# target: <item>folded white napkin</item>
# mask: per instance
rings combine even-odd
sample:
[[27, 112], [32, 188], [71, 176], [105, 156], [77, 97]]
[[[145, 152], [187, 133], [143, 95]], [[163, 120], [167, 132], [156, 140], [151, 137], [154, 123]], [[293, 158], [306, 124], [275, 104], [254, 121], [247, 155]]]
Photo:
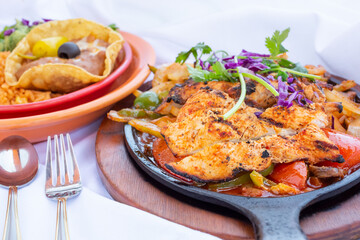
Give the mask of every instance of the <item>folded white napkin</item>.
[[[87, 240], [114, 239], [162, 239], [166, 240], [173, 239], [218, 239], [211, 236], [168, 221], [137, 209], [114, 201], [99, 195], [85, 187], [80, 195], [67, 201], [67, 209], [70, 232], [71, 239]], [[56, 210], [56, 206], [57, 202], [46, 198], [44, 191], [45, 175], [45, 169], [41, 164], [38, 174], [33, 182], [29, 185], [18, 190], [18, 206], [21, 232], [24, 240], [28, 239], [47, 240], [55, 238]], [[2, 188], [0, 192], [0, 231], [3, 229], [5, 217], [7, 197], [7, 190]]]

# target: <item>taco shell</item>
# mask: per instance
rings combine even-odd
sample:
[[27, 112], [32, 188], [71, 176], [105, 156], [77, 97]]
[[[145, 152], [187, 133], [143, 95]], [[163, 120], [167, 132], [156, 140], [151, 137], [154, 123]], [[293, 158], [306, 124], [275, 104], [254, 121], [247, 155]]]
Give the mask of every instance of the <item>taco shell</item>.
[[[6, 61], [5, 72], [5, 79], [8, 84], [19, 88], [41, 90], [49, 90], [53, 92], [68, 93], [79, 89], [106, 78], [113, 70], [118, 54], [123, 46], [124, 40], [120, 34], [110, 28], [89, 20], [80, 18], [74, 19], [55, 21], [51, 21], [40, 25], [32, 29], [18, 44], [8, 57]], [[106, 49], [105, 54], [104, 70], [102, 75], [95, 75], [76, 65], [64, 63], [48, 63], [35, 66], [28, 69], [18, 79], [15, 75], [20, 68], [24, 60], [19, 54], [25, 55], [31, 52], [33, 45], [38, 41], [47, 38], [61, 36], [65, 37], [71, 40], [81, 39], [91, 35], [98, 39], [103, 40], [109, 44]]]

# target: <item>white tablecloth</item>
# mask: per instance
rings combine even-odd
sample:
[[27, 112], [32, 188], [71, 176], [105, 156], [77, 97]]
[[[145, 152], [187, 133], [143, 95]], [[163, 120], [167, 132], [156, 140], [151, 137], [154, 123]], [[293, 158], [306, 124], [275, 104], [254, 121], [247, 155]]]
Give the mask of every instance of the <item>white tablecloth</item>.
[[[175, 1], [151, 0], [153, 1], [109, 0], [90, 1], [82, 0], [67, 1], [25, 0], [0, 0], [0, 26], [12, 24], [15, 18], [37, 20], [42, 18], [61, 19], [82, 17], [106, 24], [115, 23], [123, 30], [139, 35], [151, 43], [157, 54], [157, 65], [173, 61], [180, 51], [187, 50], [196, 43], [204, 41], [215, 49], [223, 49], [232, 53], [238, 53], [243, 49], [256, 52], [267, 52], [264, 42], [266, 36], [271, 36], [275, 29], [282, 30], [291, 26], [291, 32], [284, 45], [289, 51], [290, 59], [304, 63], [324, 65], [330, 72], [359, 81], [360, 51], [360, 6], [358, 1], [235, 1], [193, 1], [189, 0]], [[216, 239], [209, 235], [195, 231], [117, 202], [113, 201], [103, 186], [97, 172], [95, 154], [95, 136], [102, 119], [71, 133], [81, 172], [84, 189], [78, 198], [68, 201], [68, 216], [70, 223], [70, 234], [73, 239]], [[19, 190], [19, 213], [23, 239], [53, 239], [55, 226], [56, 202], [49, 201], [44, 194], [44, 167], [46, 142], [36, 144], [41, 164], [38, 176], [32, 184]], [[0, 188], [0, 228], [4, 224], [7, 190]]]

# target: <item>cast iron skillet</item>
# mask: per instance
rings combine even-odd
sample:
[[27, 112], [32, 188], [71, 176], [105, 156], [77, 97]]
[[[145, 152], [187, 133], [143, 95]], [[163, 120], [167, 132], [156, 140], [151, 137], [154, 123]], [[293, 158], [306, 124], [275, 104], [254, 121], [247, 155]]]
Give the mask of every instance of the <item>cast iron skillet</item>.
[[[124, 129], [126, 146], [135, 162], [150, 176], [162, 184], [176, 191], [189, 197], [221, 206], [234, 210], [248, 217], [253, 224], [256, 238], [262, 240], [302, 240], [307, 239], [299, 224], [299, 217], [301, 210], [315, 203], [335, 196], [349, 189], [360, 182], [360, 169], [349, 175], [342, 180], [331, 185], [317, 190], [292, 196], [285, 197], [265, 198], [243, 197], [214, 192], [194, 186], [188, 185], [173, 177], [167, 172], [156, 165], [156, 163], [142, 152], [138, 144], [137, 131], [129, 125], [125, 124]], [[334, 83], [339, 83], [344, 79], [332, 76], [330, 80]], [[354, 90], [358, 93], [356, 101], [359, 102], [359, 90], [357, 85]]]
[[142, 152], [139, 146], [136, 130], [129, 125], [125, 125], [124, 129], [127, 148], [135, 161], [146, 173], [159, 182], [168, 187], [180, 193], [195, 199], [226, 207], [236, 211], [248, 217], [253, 224], [255, 233], [257, 239], [266, 240], [302, 240], [307, 239], [300, 227], [299, 222], [299, 215], [301, 210], [315, 203], [339, 194], [349, 189], [360, 182], [360, 171], [359, 169], [342, 180], [331, 185], [314, 191], [288, 197], [266, 198], [258, 198], [237, 196], [213, 192], [208, 190], [185, 184], [179, 180], [173, 177], [164, 170], [157, 166], [156, 163]]

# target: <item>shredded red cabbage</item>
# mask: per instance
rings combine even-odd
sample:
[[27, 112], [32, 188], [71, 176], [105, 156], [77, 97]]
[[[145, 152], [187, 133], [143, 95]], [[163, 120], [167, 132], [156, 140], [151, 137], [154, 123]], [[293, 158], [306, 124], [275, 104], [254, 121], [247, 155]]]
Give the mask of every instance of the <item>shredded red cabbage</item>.
[[271, 82], [270, 81], [270, 80], [275, 81], [274, 77], [272, 75], [268, 75], [267, 77], [262, 76], [262, 75], [256, 73], [255, 76], [256, 76], [262, 79], [271, 86], [275, 89], [275, 88]]
[[[282, 81], [282, 77], [280, 75], [278, 78], [278, 90], [279, 94], [278, 99], [277, 106], [281, 106], [289, 108], [293, 105], [292, 101], [293, 102], [295, 99], [300, 106], [305, 106], [305, 104], [311, 104], [314, 103], [310, 100], [306, 98], [301, 94], [305, 90], [300, 90], [296, 91], [295, 87], [296, 85], [295, 83], [288, 85], [287, 84], [287, 83]], [[291, 93], [290, 95], [289, 97], [289, 93]]]
[[29, 20], [27, 20], [23, 18], [22, 21], [21, 21], [24, 26], [29, 26], [29, 22], [30, 24]]
[[258, 119], [260, 116], [260, 115], [264, 112], [254, 112], [254, 113]]
[[248, 73], [254, 75], [255, 73], [247, 68], [241, 67], [237, 67], [238, 71], [241, 73]]
[[287, 104], [287, 106], [288, 108], [292, 106], [293, 105], [292, 101], [293, 103], [293, 99], [294, 101], [295, 99], [299, 93], [300, 92], [296, 91], [290, 95], [287, 101], [288, 106]]
[[310, 100], [306, 98], [303, 99], [309, 104], [310, 104], [314, 103]]
[[255, 57], [270, 57], [270, 55], [268, 54], [261, 54], [250, 52], [247, 51], [243, 49], [241, 53], [240, 52], [240, 56], [245, 56], [252, 57], [250, 56]]
[[301, 101], [303, 97], [303, 95], [299, 94], [297, 98], [297, 101], [300, 106], [304, 106], [304, 105]]
[[278, 91], [279, 93], [277, 105], [287, 107], [288, 105], [286, 99], [288, 96], [288, 86], [284, 81], [283, 83], [282, 78], [280, 75], [278, 78]]
[[334, 116], [332, 116], [332, 120], [331, 129], [334, 129], [334, 123], [335, 121]]
[[12, 29], [9, 29], [5, 31], [4, 32], [4, 36], [10, 36], [15, 30], [15, 28], [10, 28]]
[[254, 59], [250, 57], [249, 57], [245, 59], [237, 59], [235, 55], [236, 61], [234, 60], [234, 56], [230, 57], [228, 57], [223, 59], [225, 69], [234, 69], [240, 66], [241, 67], [247, 68], [250, 70], [255, 72], [264, 70], [269, 68], [269, 67], [262, 63], [262, 59], [260, 58]]
[[269, 75], [266, 77], [270, 80], [275, 81], [275, 79], [273, 75]]
[[[248, 69], [254, 72], [263, 71], [261, 70], [269, 69], [270, 68], [261, 62], [263, 61], [262, 57], [268, 57], [271, 55], [265, 54], [261, 54], [249, 52], [245, 50], [241, 50], [243, 51], [238, 55], [245, 58], [238, 59], [237, 55], [228, 56], [224, 58], [220, 58], [216, 55], [215, 51], [212, 55], [212, 57], [224, 64], [225, 69], [235, 69], [238, 67], [243, 67]], [[199, 60], [199, 64], [203, 70], [209, 70], [210, 68], [210, 64], [208, 65], [205, 63], [200, 59]], [[253, 57], [259, 57], [257, 58], [251, 58]]]
[[290, 92], [294, 92], [297, 90], [295, 88], [296, 84], [290, 84], [288, 87], [288, 88]]
[[210, 66], [211, 66], [209, 62], [205, 62], [205, 65], [204, 63], [200, 58], [199, 60], [199, 64], [203, 70], [208, 70], [209, 71], [210, 70]]
[[222, 61], [226, 62], [232, 60], [234, 60], [234, 54], [233, 56], [229, 56], [229, 57], [222, 58]]
[[216, 54], [216, 52], [213, 52], [212, 56], [217, 60], [215, 61], [220, 61], [220, 59]]

